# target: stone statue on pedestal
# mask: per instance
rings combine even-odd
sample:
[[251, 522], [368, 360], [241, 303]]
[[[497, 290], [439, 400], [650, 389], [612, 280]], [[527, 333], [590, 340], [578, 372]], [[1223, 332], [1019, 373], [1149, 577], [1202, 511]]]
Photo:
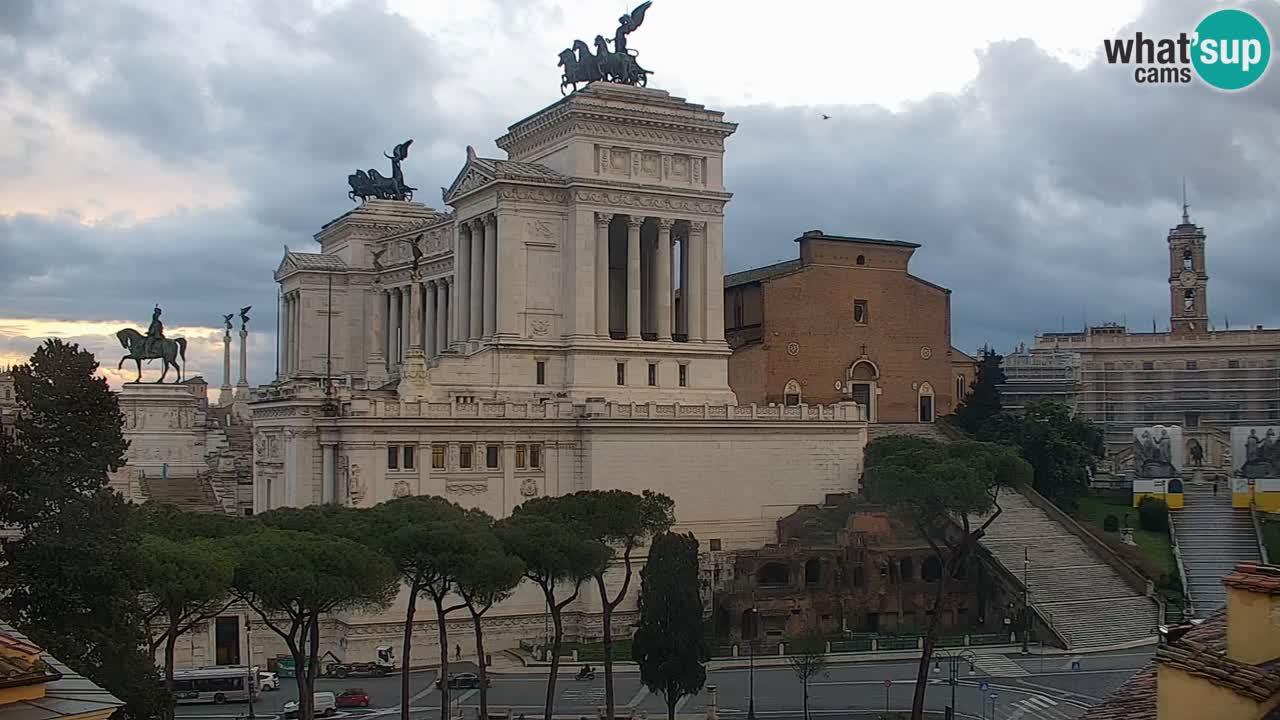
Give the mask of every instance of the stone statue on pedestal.
[[384, 153], [384, 156], [392, 161], [392, 175], [388, 177], [382, 176], [376, 169], [358, 170], [348, 178], [350, 189], [348, 196], [353, 201], [357, 198], [366, 201], [371, 198], [390, 200], [411, 201], [416, 188], [410, 187], [405, 183], [400, 163], [407, 159], [409, 147], [414, 140], [410, 139], [394, 147], [391, 155]]
[[[643, 87], [647, 85], [647, 76], [653, 73], [637, 65], [637, 53], [627, 48], [627, 36], [641, 25], [652, 0], [645, 0], [630, 13], [622, 15], [612, 40], [608, 40], [602, 35], [597, 35], [594, 42], [596, 50], [594, 54], [586, 43], [579, 39], [574, 41], [573, 46], [560, 52], [558, 65], [564, 68], [561, 87], [562, 95], [569, 85], [576, 91], [578, 83], [588, 83], [598, 80]], [[609, 41], [615, 45], [612, 52], [608, 46]]]

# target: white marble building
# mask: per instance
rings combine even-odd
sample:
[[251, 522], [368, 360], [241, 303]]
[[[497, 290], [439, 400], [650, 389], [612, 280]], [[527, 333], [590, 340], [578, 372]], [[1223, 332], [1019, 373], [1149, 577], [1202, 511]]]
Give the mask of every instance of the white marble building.
[[[465, 164], [443, 197], [448, 213], [414, 202], [370, 201], [327, 224], [316, 234], [320, 253], [287, 252], [274, 276], [282, 290], [280, 376], [253, 400], [255, 512], [322, 502], [366, 507], [403, 494], [436, 494], [502, 518], [526, 498], [591, 489], [657, 490], [674, 498], [679, 529], [694, 531], [708, 551], [758, 546], [773, 539], [775, 519], [830, 493], [856, 490], [866, 438], [865, 411], [858, 405], [779, 407], [739, 406], [728, 384], [723, 314], [724, 208], [730, 198], [722, 178], [725, 141], [737, 128], [721, 114], [657, 90], [595, 83], [518, 122], [497, 143], [510, 159], [481, 158], [468, 147]], [[325, 632], [338, 656], [371, 656], [373, 645], [395, 641], [403, 599], [387, 613], [336, 618]], [[537, 593], [523, 591], [494, 611], [491, 645], [495, 650], [544, 633], [543, 602]], [[599, 630], [593, 602], [585, 597], [571, 609], [571, 632], [589, 637]], [[421, 614], [423, 632], [414, 663], [435, 657], [433, 622]]]

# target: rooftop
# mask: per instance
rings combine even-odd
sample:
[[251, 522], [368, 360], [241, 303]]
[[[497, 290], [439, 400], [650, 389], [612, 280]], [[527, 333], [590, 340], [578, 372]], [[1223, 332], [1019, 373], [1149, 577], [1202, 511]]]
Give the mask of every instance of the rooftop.
[[802, 264], [800, 259], [794, 259], [773, 264], [725, 275], [723, 281], [725, 288], [757, 282], [794, 271], [800, 268]]
[[[65, 718], [106, 717], [125, 704], [92, 682], [72, 670], [46, 653], [41, 653], [42, 665], [47, 668], [44, 697], [19, 701], [0, 706], [0, 720], [59, 720]], [[0, 637], [7, 643], [34, 648], [29, 639], [8, 625], [0, 623]], [[6, 673], [6, 668], [0, 664], [0, 674]], [[0, 686], [6, 683], [0, 680]]]
[[807, 239], [816, 239], [885, 246], [909, 248], [921, 248], [919, 244], [904, 241], [850, 236], [829, 235], [817, 229], [804, 232], [801, 236], [795, 238], [795, 243]]

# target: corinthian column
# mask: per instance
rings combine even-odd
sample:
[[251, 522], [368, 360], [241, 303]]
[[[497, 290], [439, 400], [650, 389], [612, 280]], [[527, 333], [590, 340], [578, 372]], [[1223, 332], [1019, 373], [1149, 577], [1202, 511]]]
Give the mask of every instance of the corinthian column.
[[627, 223], [628, 233], [627, 290], [627, 322], [626, 335], [627, 339], [641, 340], [641, 294], [640, 247], [640, 232], [643, 218], [629, 215]]
[[422, 284], [415, 279], [411, 281], [409, 311], [410, 318], [408, 324], [408, 355], [419, 355], [423, 353], [422, 328]]
[[451, 280], [447, 277], [438, 280], [435, 285], [436, 301], [436, 313], [435, 326], [437, 349], [437, 354], [443, 353], [449, 344], [451, 332], [450, 325], [451, 321], [449, 300]]
[[469, 305], [469, 339], [478, 340], [483, 336], [484, 278], [485, 229], [482, 220], [476, 219], [471, 222], [470, 290]]
[[655, 327], [658, 341], [671, 341], [672, 337], [671, 323], [672, 319], [671, 262], [671, 231], [673, 220], [659, 217], [656, 253], [654, 292], [655, 296], [656, 322]]
[[595, 335], [608, 338], [610, 333], [609, 292], [609, 228], [613, 215], [609, 213], [595, 213], [596, 238], [595, 247]]
[[439, 353], [437, 338], [437, 327], [438, 321], [437, 314], [436, 293], [437, 281], [429, 281], [423, 286], [424, 294], [424, 305], [422, 322], [423, 326], [423, 333], [422, 346], [426, 357], [433, 357]]
[[497, 318], [497, 300], [498, 296], [497, 281], [497, 263], [498, 259], [497, 244], [496, 215], [489, 214], [484, 217], [483, 222], [485, 229], [484, 275], [483, 312], [483, 333], [485, 338], [492, 338], [496, 332]]
[[456, 320], [453, 341], [465, 343], [470, 336], [470, 319], [469, 300], [471, 293], [471, 275], [470, 271], [472, 252], [471, 229], [469, 223], [458, 224], [454, 271], [456, 282], [456, 290], [454, 300]]
[[224, 379], [220, 390], [219, 401], [221, 405], [228, 405], [232, 397], [231, 374], [231, 332], [228, 328], [224, 334]]
[[384, 377], [386, 366], [386, 358], [384, 354], [385, 336], [385, 327], [386, 321], [384, 311], [386, 304], [385, 294], [379, 285], [374, 285], [368, 294], [368, 302], [369, 308], [367, 326], [369, 337], [369, 343], [366, 367], [366, 376], [370, 379], [378, 380]]
[[[687, 276], [689, 280], [688, 305], [688, 341], [693, 342], [701, 341], [705, 338], [708, 283], [706, 275], [707, 266], [706, 259], [706, 223], [701, 221], [690, 221], [687, 238], [689, 245], [689, 270]], [[716, 292], [723, 292], [718, 287]]]

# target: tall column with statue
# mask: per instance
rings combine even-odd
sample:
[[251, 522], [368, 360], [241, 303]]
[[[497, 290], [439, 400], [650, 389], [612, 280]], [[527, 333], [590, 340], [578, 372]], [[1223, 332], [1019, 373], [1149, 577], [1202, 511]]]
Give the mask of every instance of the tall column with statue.
[[223, 406], [229, 405], [232, 399], [231, 372], [231, 335], [233, 314], [224, 315], [224, 344], [223, 381], [220, 389], [219, 404]]
[[239, 378], [236, 389], [236, 396], [248, 398], [249, 386], [247, 379], [247, 324], [250, 319], [248, 313], [253, 306], [245, 306], [239, 311], [241, 326], [239, 334], [240, 340], [240, 357]]

